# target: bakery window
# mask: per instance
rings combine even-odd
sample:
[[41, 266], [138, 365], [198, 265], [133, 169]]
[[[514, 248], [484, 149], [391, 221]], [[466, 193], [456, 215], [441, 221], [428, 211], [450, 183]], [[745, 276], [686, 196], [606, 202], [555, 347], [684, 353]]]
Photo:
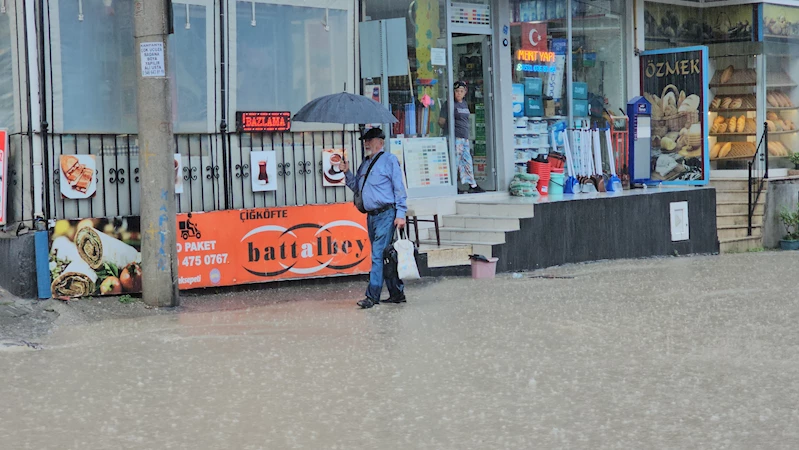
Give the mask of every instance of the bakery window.
[[788, 159], [792, 153], [799, 152], [799, 131], [797, 127], [799, 118], [799, 8], [775, 5], [763, 5], [763, 26], [766, 74], [765, 89], [766, 122], [769, 132], [769, 140], [768, 151], [770, 168], [794, 168]]

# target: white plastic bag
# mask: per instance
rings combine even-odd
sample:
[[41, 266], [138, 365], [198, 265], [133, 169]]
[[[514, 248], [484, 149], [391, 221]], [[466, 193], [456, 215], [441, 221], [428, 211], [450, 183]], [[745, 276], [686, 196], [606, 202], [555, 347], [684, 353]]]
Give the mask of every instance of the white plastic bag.
[[401, 234], [400, 238], [394, 242], [393, 246], [397, 253], [398, 267], [397, 267], [399, 279], [404, 280], [417, 279], [421, 278], [418, 269], [414, 255], [415, 249], [414, 244], [408, 239], [407, 239]]

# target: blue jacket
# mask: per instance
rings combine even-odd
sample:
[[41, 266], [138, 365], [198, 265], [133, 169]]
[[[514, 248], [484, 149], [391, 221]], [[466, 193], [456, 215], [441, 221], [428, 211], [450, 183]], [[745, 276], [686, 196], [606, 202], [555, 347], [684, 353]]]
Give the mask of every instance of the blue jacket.
[[346, 185], [355, 192], [361, 191], [365, 209], [369, 211], [376, 210], [390, 204], [394, 205], [396, 209], [396, 218], [405, 218], [407, 209], [407, 194], [403, 182], [402, 170], [398, 159], [395, 155], [380, 150], [384, 154], [376, 162], [367, 179], [367, 185], [363, 187], [363, 179], [373, 158], [377, 153], [363, 162], [355, 175], [350, 171], [345, 172]]

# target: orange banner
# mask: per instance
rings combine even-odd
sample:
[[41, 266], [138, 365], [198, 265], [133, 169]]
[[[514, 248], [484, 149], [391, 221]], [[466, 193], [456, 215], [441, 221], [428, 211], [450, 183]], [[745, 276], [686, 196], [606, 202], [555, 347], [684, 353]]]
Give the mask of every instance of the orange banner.
[[178, 229], [177, 244], [180, 289], [233, 285], [289, 279], [311, 278], [368, 273], [371, 266], [370, 259], [371, 251], [365, 217], [350, 203], [222, 211], [203, 213], [179, 214], [177, 218]]

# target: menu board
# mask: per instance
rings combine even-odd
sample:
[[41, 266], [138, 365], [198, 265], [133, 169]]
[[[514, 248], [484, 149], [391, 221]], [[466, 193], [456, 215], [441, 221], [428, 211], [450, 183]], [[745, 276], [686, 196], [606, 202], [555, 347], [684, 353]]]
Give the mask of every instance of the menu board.
[[436, 138], [419, 138], [403, 139], [407, 184], [409, 189], [417, 188], [447, 186], [451, 185], [450, 174], [449, 153], [446, 138], [440, 137]]

